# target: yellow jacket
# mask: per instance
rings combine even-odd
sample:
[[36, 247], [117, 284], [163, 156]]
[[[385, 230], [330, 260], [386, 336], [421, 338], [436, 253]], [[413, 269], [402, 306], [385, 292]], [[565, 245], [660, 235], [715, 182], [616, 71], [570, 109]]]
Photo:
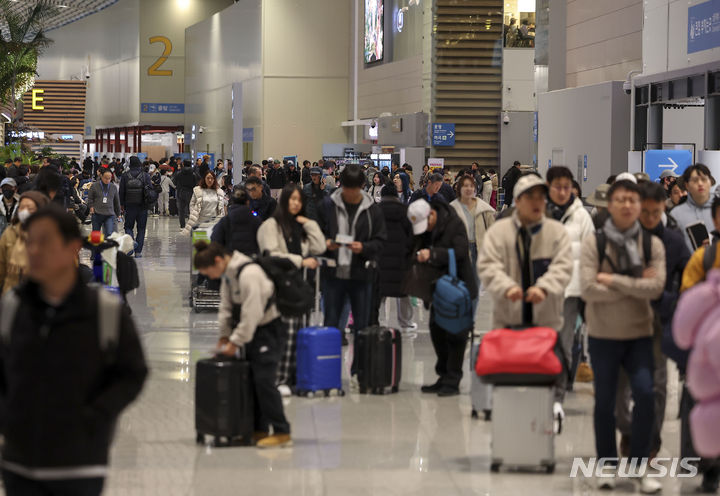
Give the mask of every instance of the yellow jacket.
[[[680, 291], [682, 292], [705, 280], [706, 274], [703, 264], [703, 260], [707, 246], [702, 246], [693, 253], [683, 273]], [[712, 267], [715, 268], [720, 268], [720, 247], [718, 247]]]

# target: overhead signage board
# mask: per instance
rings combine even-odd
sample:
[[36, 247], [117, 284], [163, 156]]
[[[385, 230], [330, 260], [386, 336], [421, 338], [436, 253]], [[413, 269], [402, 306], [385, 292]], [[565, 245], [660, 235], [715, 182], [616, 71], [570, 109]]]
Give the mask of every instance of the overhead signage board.
[[648, 150], [645, 152], [644, 171], [650, 176], [650, 180], [656, 182], [658, 181], [662, 172], [666, 170], [670, 170], [676, 174], [681, 175], [688, 166], [692, 165], [693, 157], [691, 150]]
[[436, 147], [439, 146], [455, 146], [455, 124], [443, 123], [432, 123], [432, 145]]
[[433, 169], [440, 168], [440, 169], [444, 168], [444, 158], [428, 158], [427, 164], [431, 170]]
[[689, 54], [720, 47], [720, 0], [711, 0], [689, 7], [688, 8], [687, 52]]
[[181, 114], [185, 114], [185, 105], [180, 103], [141, 103], [141, 113], [158, 113]]

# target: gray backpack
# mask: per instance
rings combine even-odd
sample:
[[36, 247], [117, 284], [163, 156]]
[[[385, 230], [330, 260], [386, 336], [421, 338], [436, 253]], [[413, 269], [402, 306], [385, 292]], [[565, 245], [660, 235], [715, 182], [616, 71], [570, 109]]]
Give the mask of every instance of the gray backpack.
[[[118, 296], [109, 292], [101, 287], [97, 287], [98, 301], [98, 328], [100, 349], [105, 353], [110, 355], [116, 349], [119, 338], [119, 327], [122, 302]], [[15, 317], [20, 304], [20, 298], [16, 290], [12, 289], [5, 294], [0, 301], [0, 341], [7, 346], [10, 342]]]

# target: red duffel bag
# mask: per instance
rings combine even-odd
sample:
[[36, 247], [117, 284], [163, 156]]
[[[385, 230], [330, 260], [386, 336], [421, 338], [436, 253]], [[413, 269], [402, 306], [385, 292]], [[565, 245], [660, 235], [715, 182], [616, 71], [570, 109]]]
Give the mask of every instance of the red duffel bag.
[[559, 345], [558, 334], [554, 329], [546, 327], [533, 327], [522, 329], [497, 329], [489, 332], [482, 339], [476, 364], [476, 372], [485, 383], [509, 385], [550, 384], [555, 382], [559, 374], [563, 371], [562, 358], [562, 352]]

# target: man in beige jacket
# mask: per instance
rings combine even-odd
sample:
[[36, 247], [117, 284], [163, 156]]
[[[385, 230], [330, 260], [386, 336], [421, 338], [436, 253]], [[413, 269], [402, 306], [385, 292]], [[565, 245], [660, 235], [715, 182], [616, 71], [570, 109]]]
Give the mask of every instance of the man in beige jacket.
[[[516, 183], [513, 193], [516, 207], [511, 216], [498, 220], [486, 233], [477, 266], [479, 276], [485, 288], [494, 299], [493, 328], [503, 328], [522, 325], [532, 325], [552, 328], [559, 332], [563, 326], [563, 310], [565, 289], [570, 281], [573, 270], [573, 262], [570, 238], [563, 224], [545, 216], [548, 186], [538, 175], [532, 173], [521, 177]], [[564, 417], [560, 401], [562, 397], [561, 392], [566, 382], [561, 374], [556, 385], [554, 415]], [[569, 363], [566, 358], [564, 375]]]
[[570, 239], [563, 224], [545, 217], [547, 184], [536, 174], [528, 174], [518, 180], [514, 189], [516, 209], [512, 216], [499, 220], [487, 231], [477, 266], [479, 276], [485, 288], [492, 296], [494, 301], [493, 326], [497, 328], [527, 324], [550, 327], [559, 331], [563, 325], [563, 307], [564, 293], [572, 275], [573, 265]]
[[[653, 372], [653, 311], [650, 303], [662, 294], [666, 277], [665, 250], [661, 240], [644, 231], [638, 221], [641, 210], [640, 190], [637, 184], [625, 179], [612, 184], [608, 192], [608, 211], [610, 216], [598, 232], [586, 238], [583, 243], [580, 269], [582, 296], [587, 303], [586, 311], [589, 339], [589, 349], [594, 371], [595, 400], [594, 423], [596, 449], [598, 458], [617, 459], [615, 408], [618, 374], [621, 367], [627, 372], [634, 402], [630, 459], [640, 464], [649, 457], [654, 415]], [[657, 478], [639, 477], [634, 479], [643, 493], [654, 493], [662, 488]], [[612, 489], [615, 484], [614, 478], [603, 478], [599, 480], [601, 488]]]

